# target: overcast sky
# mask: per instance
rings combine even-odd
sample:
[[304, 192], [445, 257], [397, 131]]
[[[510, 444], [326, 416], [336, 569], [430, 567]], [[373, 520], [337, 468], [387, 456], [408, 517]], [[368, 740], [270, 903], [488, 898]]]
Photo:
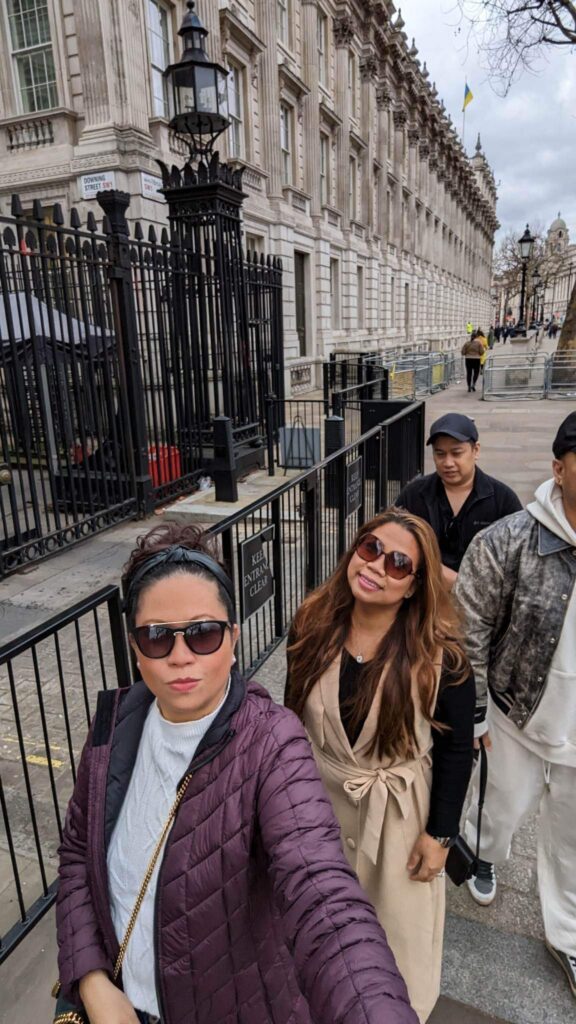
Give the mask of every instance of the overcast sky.
[[572, 242], [576, 242], [576, 55], [565, 48], [550, 49], [538, 75], [525, 73], [512, 87], [507, 98], [500, 98], [492, 88], [475, 45], [466, 47], [462, 33], [457, 33], [458, 18], [455, 12], [455, 0], [395, 0], [401, 8], [409, 41], [415, 37], [419, 61], [426, 61], [431, 76], [460, 135], [462, 131], [462, 99], [466, 80], [474, 96], [466, 111], [465, 144], [468, 154], [473, 153], [479, 131], [483, 148], [494, 172], [499, 194], [497, 214], [502, 226], [499, 236], [509, 228], [521, 234], [526, 223], [539, 223], [547, 228], [560, 210], [570, 230]]

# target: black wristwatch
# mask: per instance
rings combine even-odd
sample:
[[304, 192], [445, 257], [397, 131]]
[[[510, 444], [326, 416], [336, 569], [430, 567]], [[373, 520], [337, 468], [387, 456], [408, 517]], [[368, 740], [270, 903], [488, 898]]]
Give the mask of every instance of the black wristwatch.
[[433, 839], [437, 842], [444, 848], [450, 848], [456, 842], [457, 836], [447, 837], [440, 837], [429, 833]]

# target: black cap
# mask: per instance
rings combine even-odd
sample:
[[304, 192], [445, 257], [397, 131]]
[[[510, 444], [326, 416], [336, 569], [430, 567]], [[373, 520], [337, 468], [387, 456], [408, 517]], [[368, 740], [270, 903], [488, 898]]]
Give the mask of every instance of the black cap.
[[565, 454], [572, 451], [576, 452], [576, 412], [571, 412], [560, 425], [552, 446], [553, 453], [556, 459], [560, 459]]
[[434, 438], [438, 435], [447, 435], [461, 442], [471, 442], [476, 443], [479, 437], [477, 429], [473, 421], [468, 417], [462, 414], [454, 413], [448, 413], [435, 421], [431, 426], [427, 445], [431, 444]]

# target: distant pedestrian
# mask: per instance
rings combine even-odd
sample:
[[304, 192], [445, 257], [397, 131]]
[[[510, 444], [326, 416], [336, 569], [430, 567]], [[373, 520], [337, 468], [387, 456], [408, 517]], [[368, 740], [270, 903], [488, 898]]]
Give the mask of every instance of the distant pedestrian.
[[493, 348], [495, 341], [495, 331], [493, 326], [491, 325], [489, 329], [488, 338], [488, 348], [491, 349]]
[[472, 539], [483, 528], [499, 519], [521, 509], [522, 505], [514, 491], [504, 483], [484, 473], [477, 464], [480, 453], [479, 435], [475, 424], [469, 417], [456, 413], [447, 413], [432, 424], [427, 444], [431, 446], [436, 472], [418, 477], [401, 491], [395, 504], [424, 519], [431, 525], [439, 543], [445, 580], [450, 586], [454, 585], [465, 552]]
[[[141, 539], [123, 574], [128, 634], [143, 679], [129, 688], [100, 693], [96, 717], [83, 752], [61, 846], [57, 914], [62, 1011], [82, 1005], [91, 1024], [215, 1024], [248, 1021], [258, 1024], [417, 1024], [406, 990], [377, 917], [342, 852], [339, 829], [302, 726], [290, 711], [273, 703], [267, 690], [240, 677], [234, 653], [238, 638], [232, 582], [217, 558], [213, 541], [196, 527], [162, 524]], [[120, 942], [128, 934], [125, 956], [119, 959]], [[132, 907], [137, 911], [133, 931], [129, 932]], [[122, 984], [113, 983], [121, 961]]]
[[469, 393], [476, 390], [475, 386], [480, 373], [481, 359], [485, 352], [485, 348], [481, 340], [475, 337], [471, 336], [462, 347], [461, 353], [465, 360], [466, 374], [467, 384]]
[[460, 646], [454, 611], [443, 583], [437, 542], [427, 522], [398, 509], [390, 509], [364, 524], [330, 579], [306, 598], [295, 616], [288, 647], [289, 668], [286, 701], [305, 723], [320, 772], [340, 821], [345, 852], [362, 885], [375, 906], [407, 986], [411, 1002], [422, 1024], [432, 1011], [439, 995], [445, 906], [444, 867], [451, 843], [456, 836], [472, 760], [474, 717], [474, 684]]
[[[538, 880], [547, 948], [566, 973], [572, 994], [576, 997], [576, 585], [576, 411], [563, 420], [553, 444], [553, 477], [539, 487], [528, 509], [494, 524], [475, 538], [464, 557], [455, 592], [467, 619], [467, 646], [477, 683], [478, 718], [487, 717], [477, 728], [489, 753], [488, 785], [482, 821], [480, 870], [468, 887], [477, 904], [489, 905], [495, 897], [497, 884], [494, 865], [507, 861], [514, 834], [528, 816], [538, 813]], [[478, 783], [477, 779], [465, 829], [469, 843], [475, 848]]]
[[489, 343], [487, 338], [483, 332], [479, 327], [473, 336], [476, 340], [480, 341], [483, 347], [483, 352], [480, 358], [480, 373], [483, 373], [484, 366], [487, 358], [489, 349]]
[[511, 331], [510, 326], [507, 324], [503, 332], [503, 343], [506, 343], [510, 335]]
[[466, 325], [466, 333], [470, 336], [471, 336], [474, 330], [473, 322], [469, 321], [468, 321]]
[[495, 340], [498, 344], [499, 343], [501, 338], [503, 328], [499, 325], [497, 325], [494, 330]]

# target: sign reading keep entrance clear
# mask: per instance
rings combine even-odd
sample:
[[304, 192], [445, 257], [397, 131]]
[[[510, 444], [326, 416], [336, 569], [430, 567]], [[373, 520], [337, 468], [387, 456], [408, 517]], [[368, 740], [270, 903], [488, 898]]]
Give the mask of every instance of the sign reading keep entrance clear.
[[345, 517], [347, 518], [360, 508], [363, 502], [362, 495], [362, 456], [360, 456], [346, 466], [346, 482], [345, 505]]
[[269, 527], [239, 545], [239, 553], [241, 584], [240, 589], [240, 601], [241, 621], [243, 622], [266, 604], [274, 594], [274, 579], [272, 570], [265, 545], [272, 541], [274, 537], [274, 525]]

